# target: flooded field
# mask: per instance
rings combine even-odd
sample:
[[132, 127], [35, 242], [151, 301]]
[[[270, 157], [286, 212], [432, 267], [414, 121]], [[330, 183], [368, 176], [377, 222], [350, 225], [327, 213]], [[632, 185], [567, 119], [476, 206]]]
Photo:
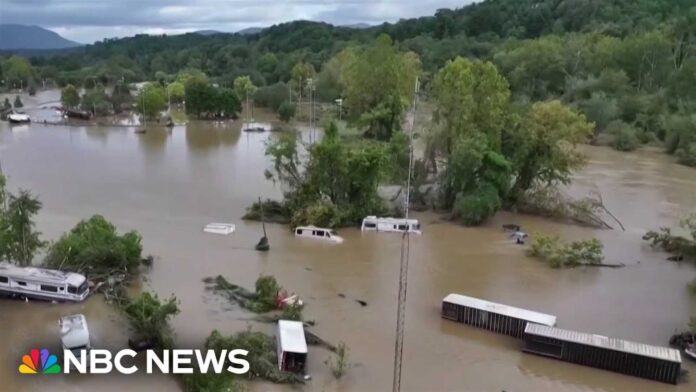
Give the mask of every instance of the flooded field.
[[[143, 236], [145, 253], [156, 255], [155, 263], [143, 285], [162, 296], [177, 295], [182, 312], [173, 321], [180, 347], [198, 347], [214, 328], [226, 334], [248, 328], [271, 332], [271, 326], [248, 321], [252, 316], [206, 292], [202, 278], [221, 274], [233, 282], [251, 287], [259, 274], [273, 274], [288, 291], [300, 294], [307, 302], [305, 317], [318, 321], [314, 331], [328, 341], [347, 343], [354, 366], [340, 383], [334, 380], [325, 361], [330, 355], [324, 350], [310, 347], [308, 371], [314, 378], [301, 389], [308, 391], [380, 391], [391, 390], [400, 236], [360, 232], [357, 228], [339, 231], [346, 241], [340, 246], [295, 239], [286, 226], [267, 225], [272, 251], [263, 255], [252, 250], [261, 233], [260, 224], [240, 220], [247, 206], [259, 197], [280, 198], [280, 189], [262, 175], [269, 164], [262, 153], [271, 134], [242, 133], [239, 122], [230, 125], [193, 122], [167, 132], [163, 127], [138, 136], [132, 128], [46, 126], [38, 124], [13, 127], [0, 123], [0, 160], [11, 189], [27, 188], [39, 195], [44, 207], [36, 220], [45, 239], [55, 239], [81, 219], [100, 213], [123, 230], [137, 229]], [[419, 213], [425, 233], [412, 239], [402, 390], [413, 391], [637, 391], [690, 391], [696, 389], [696, 366], [684, 359], [684, 367], [692, 373], [691, 382], [673, 386], [520, 353], [520, 341], [440, 319], [439, 303], [447, 293], [456, 292], [557, 315], [558, 326], [664, 346], [674, 330], [686, 328], [690, 314], [696, 314], [696, 306], [685, 287], [696, 275], [693, 265], [671, 263], [640, 241], [645, 230], [672, 223], [685, 212], [696, 208], [696, 171], [672, 163], [668, 156], [650, 150], [627, 155], [602, 148], [586, 148], [591, 162], [577, 177], [571, 192], [580, 196], [596, 185], [603, 195], [606, 206], [624, 223], [627, 232], [592, 230], [504, 212], [482, 228], [467, 228], [443, 222], [435, 214]], [[68, 305], [0, 300], [0, 329], [5, 342], [0, 352], [0, 391], [64, 391], [179, 390], [174, 378], [159, 376], [20, 377], [16, 370], [20, 356], [31, 346], [58, 346], [58, 316], [82, 311], [89, 320], [95, 347], [123, 348], [128, 332], [122, 319], [97, 296], [83, 304]], [[511, 243], [501, 231], [501, 223], [518, 222], [530, 233], [558, 233], [567, 239], [597, 237], [604, 242], [607, 262], [626, 262], [627, 268], [556, 270], [525, 256], [522, 248]], [[204, 234], [201, 227], [212, 221], [235, 222], [238, 230], [229, 237]], [[253, 382], [251, 391], [284, 391], [292, 388]], [[369, 303], [363, 308], [355, 300]]]

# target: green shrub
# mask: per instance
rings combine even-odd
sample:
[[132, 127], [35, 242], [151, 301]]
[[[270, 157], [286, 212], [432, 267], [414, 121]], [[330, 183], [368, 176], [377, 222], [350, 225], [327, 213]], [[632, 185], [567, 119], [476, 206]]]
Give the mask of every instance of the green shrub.
[[495, 187], [489, 184], [485, 184], [472, 194], [465, 195], [461, 193], [457, 194], [453, 210], [454, 214], [466, 225], [471, 226], [480, 224], [493, 215], [501, 208], [502, 202]]
[[129, 320], [132, 328], [137, 333], [143, 338], [155, 341], [160, 348], [169, 348], [173, 346], [172, 330], [169, 324], [169, 319], [179, 313], [176, 297], [172, 296], [167, 301], [163, 303], [159, 300], [158, 296], [146, 292], [135, 298], [129, 301], [124, 305], [123, 309]]
[[285, 122], [289, 122], [295, 115], [296, 111], [296, 105], [287, 101], [286, 101], [282, 103], [278, 109], [279, 118], [283, 121]]
[[338, 209], [332, 203], [319, 201], [310, 205], [295, 212], [292, 217], [291, 222], [292, 227], [312, 225], [320, 227], [331, 228], [340, 225], [342, 221], [342, 215]]
[[118, 236], [115, 226], [100, 215], [94, 215], [90, 219], [79, 222], [70, 232], [65, 234], [56, 242], [51, 245], [45, 262], [49, 267], [84, 273], [89, 277], [100, 275], [109, 275], [115, 273], [131, 273], [135, 272], [140, 263], [142, 250], [141, 237], [137, 232], [133, 231]]
[[608, 130], [615, 135], [612, 144], [613, 148], [619, 151], [632, 151], [638, 148], [640, 141], [639, 141], [635, 127], [621, 121], [614, 121], [608, 126]]
[[536, 236], [530, 248], [527, 252], [529, 256], [540, 258], [549, 264], [552, 268], [571, 267], [587, 264], [601, 264], [603, 260], [603, 245], [599, 240], [595, 239], [580, 241], [575, 241], [565, 245], [558, 236], [546, 236], [540, 235]]
[[677, 157], [679, 163], [689, 166], [696, 167], [696, 141], [687, 145], [686, 147], [678, 149], [675, 154]]

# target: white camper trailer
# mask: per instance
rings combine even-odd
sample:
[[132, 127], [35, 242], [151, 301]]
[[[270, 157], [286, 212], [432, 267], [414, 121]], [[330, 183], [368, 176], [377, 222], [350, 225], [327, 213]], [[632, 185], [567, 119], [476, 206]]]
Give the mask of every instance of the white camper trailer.
[[416, 219], [409, 219], [385, 217], [368, 216], [363, 219], [361, 230], [364, 231], [391, 232], [398, 232], [400, 233], [407, 232], [415, 234], [421, 234], [421, 229], [419, 221]]

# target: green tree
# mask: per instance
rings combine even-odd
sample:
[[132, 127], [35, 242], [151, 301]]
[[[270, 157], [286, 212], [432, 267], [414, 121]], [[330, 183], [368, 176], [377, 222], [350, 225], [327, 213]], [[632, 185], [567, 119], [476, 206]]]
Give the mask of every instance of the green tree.
[[167, 108], [167, 96], [165, 90], [159, 84], [151, 83], [147, 83], [141, 91], [136, 103], [136, 110], [142, 114], [149, 118], [154, 118], [159, 116], [160, 112]]
[[244, 100], [247, 104], [247, 112], [250, 112], [251, 108], [249, 107], [250, 103], [248, 99], [253, 98], [253, 95], [258, 88], [254, 85], [249, 76], [240, 76], [235, 78], [233, 83], [235, 95], [240, 98], [238, 99]]
[[195, 114], [196, 116], [200, 118], [202, 114], [208, 110], [214, 94], [213, 88], [208, 83], [207, 78], [197, 77], [190, 77], [185, 83], [185, 95], [186, 109], [187, 113]]
[[4, 110], [7, 110], [12, 109], [12, 105], [7, 97], [6, 96], [4, 102], [3, 106]]
[[515, 200], [523, 192], [527, 191], [536, 183], [546, 186], [569, 183], [572, 172], [582, 166], [585, 161], [584, 155], [575, 148], [577, 144], [586, 141], [592, 134], [593, 125], [586, 120], [585, 116], [576, 112], [559, 101], [536, 102], [524, 116], [519, 125], [506, 134], [505, 154], [511, 160], [514, 170], [513, 176], [515, 180], [510, 193], [511, 199]]
[[18, 94], [15, 98], [14, 103], [14, 108], [22, 108], [24, 106], [21, 99], [20, 98]]
[[291, 102], [286, 101], [281, 104], [281, 105], [278, 109], [279, 118], [284, 122], [288, 122], [295, 116], [296, 108], [295, 104], [289, 103]]
[[86, 91], [84, 95], [82, 96], [80, 105], [83, 110], [91, 112], [94, 116], [98, 115], [101, 116], [109, 114], [113, 106], [109, 101], [109, 98], [106, 94], [103, 86], [98, 84], [96, 88]]
[[310, 63], [300, 62], [295, 64], [290, 72], [292, 84], [295, 88], [300, 98], [300, 102], [302, 100], [303, 92], [306, 88], [307, 81], [315, 76], [316, 72], [314, 68]]
[[29, 82], [34, 77], [34, 71], [29, 61], [25, 58], [14, 55], [2, 62], [2, 67], [7, 87], [8, 86], [14, 88], [27, 87]]
[[367, 128], [367, 135], [372, 136], [384, 141], [389, 140], [392, 134], [400, 129], [403, 113], [413, 93], [416, 78], [420, 71], [420, 61], [415, 53], [402, 53], [397, 50], [389, 36], [383, 34], [370, 46], [358, 52], [346, 70], [347, 74], [344, 80], [345, 85], [346, 101], [349, 117]]
[[178, 302], [176, 297], [172, 296], [165, 302], [160, 301], [159, 296], [145, 292], [140, 295], [126, 304], [123, 309], [133, 329], [143, 338], [155, 342], [157, 347], [165, 349], [172, 348], [173, 346], [172, 330], [169, 322], [172, 317], [179, 313]]
[[[449, 62], [438, 72], [433, 83], [434, 100], [436, 104], [435, 118], [437, 125], [432, 133], [428, 137], [429, 151], [445, 160], [444, 171], [440, 177], [440, 181], [443, 207], [449, 209], [454, 206], [456, 199], [460, 199], [459, 206], [463, 205], [466, 196], [484, 186], [495, 188], [498, 198], [502, 197], [507, 189], [507, 177], [509, 173], [509, 166], [501, 151], [502, 143], [502, 132], [506, 125], [510, 94], [507, 82], [498, 72], [495, 66], [490, 63], [458, 58]], [[479, 223], [491, 214], [480, 214], [480, 219], [471, 219], [470, 223]], [[492, 207], [501, 204], [493, 198]]]
[[46, 244], [40, 240], [40, 233], [35, 230], [35, 225], [33, 218], [39, 211], [42, 206], [41, 202], [28, 191], [24, 190], [20, 190], [17, 196], [8, 193], [8, 205], [6, 210], [2, 215], [2, 223], [0, 223], [5, 232], [2, 239], [7, 242], [4, 247], [6, 253], [4, 257], [22, 266], [30, 265], [36, 252]]
[[185, 88], [184, 83], [177, 81], [170, 83], [167, 87], [167, 92], [171, 101], [176, 103], [183, 102], [185, 95]]
[[71, 84], [67, 84], [61, 91], [61, 103], [68, 109], [77, 107], [80, 102], [80, 97], [76, 88]]
[[141, 237], [135, 230], [122, 235], [118, 234], [114, 225], [106, 220], [103, 216], [95, 215], [89, 219], [81, 221], [73, 228], [50, 246], [45, 262], [48, 267], [83, 273], [89, 276], [104, 276], [116, 272], [133, 274], [140, 264], [142, 252]]

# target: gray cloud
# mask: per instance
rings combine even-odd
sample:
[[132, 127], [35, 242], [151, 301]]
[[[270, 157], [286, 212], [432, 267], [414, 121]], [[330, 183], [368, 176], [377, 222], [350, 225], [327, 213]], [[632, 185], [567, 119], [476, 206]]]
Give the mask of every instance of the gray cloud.
[[336, 24], [369, 23], [374, 24], [386, 21], [391, 22], [404, 18], [431, 15], [439, 8], [455, 8], [473, 2], [473, 0], [311, 0], [197, 0], [31, 0], [0, 0], [0, 23], [32, 24], [51, 29], [67, 38], [82, 42], [91, 42], [105, 38], [129, 36], [139, 33], [159, 34], [163, 33], [174, 34], [198, 30], [236, 31], [250, 26], [265, 26], [298, 19], [324, 21]]

